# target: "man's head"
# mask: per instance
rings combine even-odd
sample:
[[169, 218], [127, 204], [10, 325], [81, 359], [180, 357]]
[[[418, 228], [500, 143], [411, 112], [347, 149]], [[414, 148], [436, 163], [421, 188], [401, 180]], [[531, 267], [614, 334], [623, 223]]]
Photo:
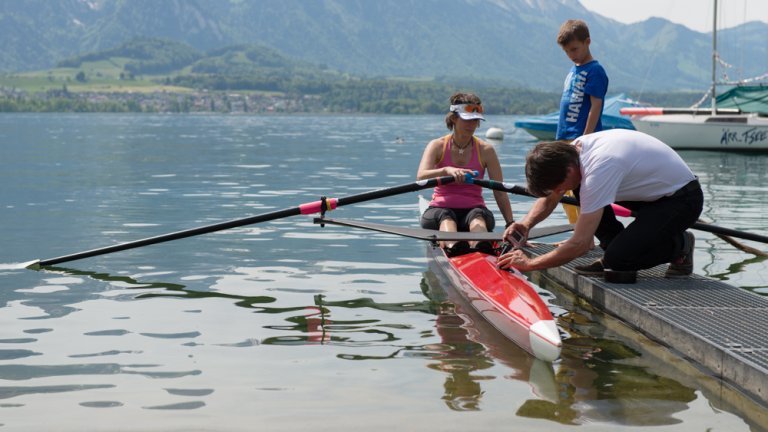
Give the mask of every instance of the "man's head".
[[531, 149], [527, 156], [525, 170], [529, 192], [538, 197], [547, 196], [563, 184], [570, 173], [568, 168], [579, 169], [579, 154], [575, 146], [565, 141], [554, 141], [552, 142], [540, 142]]

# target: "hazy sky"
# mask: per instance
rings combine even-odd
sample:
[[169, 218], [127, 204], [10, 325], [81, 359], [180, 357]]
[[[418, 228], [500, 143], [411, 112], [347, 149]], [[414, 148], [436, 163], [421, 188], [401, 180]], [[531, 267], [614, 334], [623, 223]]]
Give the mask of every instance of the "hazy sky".
[[[579, 0], [585, 8], [604, 16], [625, 23], [632, 23], [642, 21], [652, 16], [661, 17], [700, 32], [708, 32], [712, 30], [713, 10], [713, 0]], [[744, 22], [758, 20], [768, 23], [768, 0], [718, 0], [718, 29], [733, 27]]]

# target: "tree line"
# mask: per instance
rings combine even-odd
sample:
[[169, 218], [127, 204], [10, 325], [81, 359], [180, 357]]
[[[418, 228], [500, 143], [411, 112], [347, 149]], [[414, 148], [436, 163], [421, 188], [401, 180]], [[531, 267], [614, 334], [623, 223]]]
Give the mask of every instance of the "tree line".
[[[166, 83], [196, 89], [190, 93], [159, 92], [155, 93], [120, 93], [51, 91], [41, 94], [24, 94], [17, 91], [5, 93], [0, 89], [0, 112], [206, 112], [269, 112], [271, 106], [279, 106], [274, 112], [291, 113], [318, 113], [323, 112], [380, 114], [440, 114], [445, 112], [450, 95], [457, 91], [470, 91], [480, 95], [488, 115], [535, 115], [557, 111], [560, 94], [524, 88], [467, 88], [446, 83], [383, 80], [316, 81], [288, 80], [277, 78], [205, 76], [193, 80], [189, 75], [166, 79]], [[686, 107], [696, 102], [700, 96], [694, 92], [644, 94], [639, 98], [629, 92], [628, 97], [639, 99], [652, 105]], [[233, 104], [233, 94], [244, 100], [245, 106]]]

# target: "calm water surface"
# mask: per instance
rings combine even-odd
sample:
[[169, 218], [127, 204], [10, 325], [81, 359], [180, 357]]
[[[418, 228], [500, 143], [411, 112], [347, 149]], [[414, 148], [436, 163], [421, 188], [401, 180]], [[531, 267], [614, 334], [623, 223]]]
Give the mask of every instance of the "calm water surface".
[[[422, 242], [312, 223], [311, 217], [299, 216], [78, 261], [43, 271], [23, 270], [21, 263], [287, 208], [326, 196], [336, 197], [412, 182], [425, 142], [446, 132], [441, 116], [316, 116], [12, 115], [1, 115], [0, 267], [0, 429], [15, 430], [362, 430], [557, 430], [732, 431], [765, 430], [766, 413], [662, 348], [568, 295], [566, 291], [533, 274], [558, 320], [565, 342], [562, 358], [550, 365], [533, 359], [473, 316], [429, 270]], [[702, 180], [707, 200], [703, 219], [720, 225], [764, 234], [768, 198], [766, 156], [687, 151], [681, 153]], [[762, 294], [768, 293], [766, 263], [706, 233], [697, 233], [695, 271]], [[331, 216], [413, 226], [418, 212], [415, 193], [339, 208]], [[523, 184], [523, 157], [533, 143], [523, 131], [513, 131], [514, 117], [495, 117], [482, 127], [501, 126], [508, 134], [497, 147], [507, 179]], [[512, 197], [518, 217], [530, 207], [529, 199]], [[551, 223], [563, 223], [566, 217], [558, 211]]]

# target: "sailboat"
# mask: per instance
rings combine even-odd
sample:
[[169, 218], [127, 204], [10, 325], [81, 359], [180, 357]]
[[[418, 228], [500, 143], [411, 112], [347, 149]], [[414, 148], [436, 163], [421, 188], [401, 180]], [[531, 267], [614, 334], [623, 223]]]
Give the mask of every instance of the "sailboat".
[[719, 84], [737, 86], [722, 95], [717, 95], [717, 79], [716, 75], [717, 55], [717, 0], [714, 0], [712, 82], [710, 90], [712, 102], [711, 109], [638, 107], [624, 108], [620, 110], [621, 114], [631, 116], [631, 121], [637, 130], [655, 137], [675, 149], [694, 149], [768, 152], [768, 86], [724, 82]]

